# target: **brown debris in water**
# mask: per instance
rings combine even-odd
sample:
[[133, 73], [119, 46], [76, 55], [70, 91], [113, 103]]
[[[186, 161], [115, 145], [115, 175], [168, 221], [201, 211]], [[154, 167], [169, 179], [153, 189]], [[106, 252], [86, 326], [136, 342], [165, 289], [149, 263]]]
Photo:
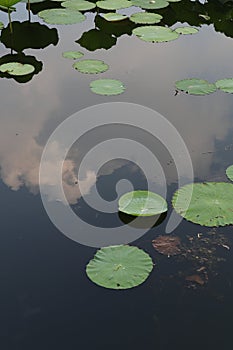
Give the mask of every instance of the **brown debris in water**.
[[171, 256], [181, 254], [181, 242], [179, 237], [175, 236], [160, 236], [155, 239], [152, 242], [153, 247], [160, 253], [164, 255]]
[[196, 274], [195, 275], [191, 275], [186, 277], [186, 281], [194, 282], [200, 285], [204, 285], [205, 283], [205, 282], [201, 277], [200, 275]]

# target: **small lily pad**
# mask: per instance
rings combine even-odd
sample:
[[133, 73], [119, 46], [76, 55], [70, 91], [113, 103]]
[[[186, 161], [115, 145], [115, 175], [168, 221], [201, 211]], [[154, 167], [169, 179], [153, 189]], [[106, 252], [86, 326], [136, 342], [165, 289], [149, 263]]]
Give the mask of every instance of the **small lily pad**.
[[233, 93], [233, 78], [225, 78], [227, 79], [223, 79], [216, 81], [215, 85], [216, 83], [217, 88], [225, 92], [229, 93]]
[[233, 206], [232, 202], [233, 194], [233, 184], [222, 182], [208, 182], [204, 183], [196, 183], [185, 185], [175, 192], [172, 199], [172, 204], [177, 213], [179, 214], [187, 220], [200, 225], [212, 227], [223, 226], [233, 224]]
[[137, 12], [139, 13], [134, 13], [134, 14], [130, 16], [130, 20], [135, 23], [138, 24], [152, 24], [159, 23], [163, 17], [161, 15], [153, 13], [145, 12]]
[[65, 51], [67, 52], [63, 52], [62, 56], [65, 58], [72, 59], [78, 59], [84, 56], [84, 54], [82, 52], [78, 51]]
[[38, 14], [39, 17], [43, 19], [45, 23], [52, 24], [58, 24], [65, 25], [78, 23], [83, 21], [87, 18], [83, 14], [77, 11], [73, 11], [68, 9], [56, 8], [54, 9], [49, 9], [41, 11]]
[[132, 5], [131, 1], [125, 0], [103, 0], [101, 1], [97, 1], [96, 3], [97, 7], [102, 8], [100, 9], [111, 10], [117, 10], [119, 9], [131, 7]]
[[141, 26], [143, 27], [138, 27], [132, 30], [133, 34], [134, 34], [142, 40], [149, 42], [166, 42], [174, 40], [178, 38], [179, 34], [172, 30], [168, 28], [160, 26]]
[[191, 27], [185, 26], [187, 27], [179, 27], [174, 30], [179, 34], [186, 35], [191, 34], [195, 34], [199, 32], [198, 29], [194, 28], [195, 27]]
[[233, 181], [233, 165], [229, 166], [226, 170], [226, 174], [228, 178], [232, 181]]
[[175, 82], [175, 85], [178, 90], [184, 91], [187, 93], [195, 95], [204, 95], [209, 94], [215, 92], [217, 88], [215, 84], [212, 84], [205, 80], [197, 79], [186, 79]]
[[118, 95], [124, 92], [125, 88], [125, 87], [122, 82], [118, 80], [108, 79], [97, 79], [99, 80], [92, 81], [90, 84], [91, 91], [94, 93], [102, 95]]
[[102, 248], [98, 250], [93, 259], [88, 264], [86, 267], [86, 273], [90, 280], [99, 286], [112, 289], [127, 289], [135, 287], [143, 283], [147, 279], [153, 268], [153, 263], [151, 257], [145, 252], [143, 250], [136, 247], [125, 245], [120, 245], [116, 246], [111, 246]]
[[77, 62], [73, 64], [73, 67], [77, 70], [82, 73], [95, 74], [96, 74], [104, 72], [108, 70], [109, 66], [105, 63], [103, 61], [90, 59], [91, 60], [82, 60]]
[[119, 211], [133, 216], [152, 216], [163, 213], [167, 211], [167, 203], [165, 199], [159, 195], [155, 193], [148, 191], [144, 191], [138, 190], [140, 191], [135, 191], [129, 192], [123, 195], [119, 200]]
[[128, 16], [124, 15], [118, 13], [112, 12], [114, 13], [110, 13], [102, 14], [102, 17], [106, 20], [112, 22], [121, 21], [127, 19], [127, 17]]
[[33, 72], [34, 72], [35, 68], [33, 65], [28, 64], [24, 64], [17, 62], [10, 62], [8, 63], [7, 63], [0, 65], [0, 71], [3, 73], [7, 73], [11, 75], [17, 76], [21, 76], [29, 74]]
[[88, 1], [82, 0], [69, 0], [71, 1], [66, 1], [62, 2], [61, 6], [68, 8], [72, 10], [82, 11], [86, 11], [94, 9], [96, 6], [96, 4]]
[[169, 2], [164, 0], [131, 0], [131, 3], [135, 6], [139, 7], [143, 9], [159, 9], [164, 8], [168, 6], [169, 6]]

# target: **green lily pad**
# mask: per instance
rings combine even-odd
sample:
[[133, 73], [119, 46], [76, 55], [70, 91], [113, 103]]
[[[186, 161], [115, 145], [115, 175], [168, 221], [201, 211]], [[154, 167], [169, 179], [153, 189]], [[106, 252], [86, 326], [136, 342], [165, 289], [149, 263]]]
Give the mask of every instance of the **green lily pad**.
[[174, 40], [178, 38], [179, 34], [172, 30], [168, 28], [159, 26], [144, 26], [140, 27], [134, 28], [132, 32], [138, 37], [142, 40], [149, 42], [166, 42]]
[[4, 25], [1, 21], [0, 24], [0, 30], [4, 28]]
[[116, 246], [111, 246], [102, 248], [98, 250], [93, 259], [88, 264], [86, 267], [86, 273], [90, 280], [99, 286], [112, 289], [127, 289], [135, 287], [143, 283], [147, 279], [153, 268], [153, 263], [151, 257], [145, 252], [143, 250], [136, 247], [125, 245], [120, 245]]
[[63, 52], [62, 56], [65, 58], [72, 59], [78, 59], [84, 56], [84, 54], [82, 52], [78, 51], [65, 51], [67, 52]]
[[38, 14], [39, 17], [43, 19], [45, 23], [52, 24], [59, 24], [63, 25], [72, 24], [78, 23], [83, 21], [87, 18], [83, 14], [77, 11], [73, 11], [68, 9], [56, 8], [54, 9], [49, 9], [41, 11]]
[[33, 72], [34, 72], [35, 68], [33, 65], [28, 64], [24, 64], [17, 62], [10, 62], [8, 63], [7, 63], [0, 65], [0, 71], [3, 73], [7, 73], [11, 75], [17, 76], [21, 76], [29, 74]]
[[120, 21], [128, 18], [126, 17], [128, 16], [124, 15], [118, 13], [112, 12], [114, 13], [110, 13], [102, 14], [102, 17], [106, 20], [110, 22]]
[[101, 1], [97, 1], [96, 3], [97, 7], [102, 8], [100, 9], [111, 10], [117, 10], [119, 9], [131, 7], [132, 5], [131, 1], [125, 0], [103, 0]]
[[82, 0], [69, 0], [71, 1], [66, 1], [62, 2], [61, 6], [68, 8], [72, 10], [85, 11], [91, 10], [95, 8], [96, 6], [96, 4], [88, 1]]
[[159, 23], [163, 17], [161, 15], [153, 13], [145, 12], [137, 12], [139, 13], [134, 13], [134, 14], [130, 16], [130, 20], [135, 23], [138, 24], [152, 24]]
[[[172, 204], [177, 213], [179, 214], [187, 220], [200, 225], [212, 227], [217, 226], [223, 226], [233, 224], [233, 184], [222, 182], [207, 182], [205, 183], [199, 183], [189, 184], [184, 186], [175, 192], [172, 199]], [[189, 204], [190, 197], [191, 199]]]
[[135, 6], [139, 7], [143, 9], [159, 9], [164, 8], [168, 6], [169, 6], [169, 2], [164, 0], [131, 0], [131, 3]]
[[108, 79], [97, 79], [99, 80], [92, 81], [90, 84], [91, 91], [94, 93], [102, 95], [118, 95], [124, 92], [125, 88], [125, 87], [122, 82], [118, 80]]
[[21, 1], [22, 0], [0, 0], [0, 6], [5, 8], [9, 8]]
[[194, 28], [195, 27], [191, 27], [185, 26], [187, 27], [179, 27], [174, 30], [179, 34], [186, 35], [190, 34], [194, 34], [198, 33], [198, 29]]
[[233, 181], [233, 165], [229, 166], [226, 170], [226, 174], [228, 178], [232, 181]]
[[167, 211], [167, 203], [165, 199], [159, 195], [155, 193], [147, 191], [143, 191], [139, 190], [140, 191], [135, 191], [129, 192], [123, 195], [119, 200], [119, 211], [133, 216], [152, 216], [163, 213]]
[[216, 89], [217, 89], [215, 84], [212, 84], [205, 80], [197, 79], [185, 79], [176, 82], [175, 85], [178, 90], [184, 91], [187, 93], [195, 95], [204, 95], [212, 93], [216, 91]]
[[85, 60], [79, 61], [73, 64], [73, 67], [77, 70], [82, 73], [95, 74], [96, 74], [104, 72], [108, 70], [109, 66], [105, 63], [103, 61], [90, 59], [91, 60]]
[[216, 81], [215, 85], [216, 83], [217, 88], [225, 92], [229, 93], [233, 93], [233, 78], [225, 78], [227, 79], [223, 79]]

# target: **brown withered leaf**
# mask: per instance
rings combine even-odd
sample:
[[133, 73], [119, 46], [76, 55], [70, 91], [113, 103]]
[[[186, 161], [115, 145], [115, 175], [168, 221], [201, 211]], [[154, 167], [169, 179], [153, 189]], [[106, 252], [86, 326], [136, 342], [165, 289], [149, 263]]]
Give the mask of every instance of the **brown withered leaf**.
[[181, 242], [179, 237], [175, 236], [162, 236], [162, 235], [153, 240], [152, 243], [153, 247], [160, 253], [164, 255], [171, 256], [181, 254]]
[[205, 283], [205, 281], [197, 274], [193, 275], [191, 275], [186, 277], [186, 281], [194, 282], [200, 285], [204, 285]]

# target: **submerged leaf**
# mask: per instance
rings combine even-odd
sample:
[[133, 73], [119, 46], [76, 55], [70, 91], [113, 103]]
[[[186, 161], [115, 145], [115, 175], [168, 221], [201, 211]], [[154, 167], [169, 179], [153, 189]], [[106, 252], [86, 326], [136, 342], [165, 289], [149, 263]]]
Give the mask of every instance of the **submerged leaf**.
[[112, 289], [126, 289], [135, 287], [143, 283], [148, 277], [153, 268], [153, 263], [151, 257], [144, 251], [136, 247], [125, 245], [120, 245], [118, 246], [111, 246], [102, 248], [98, 250], [93, 259], [88, 264], [86, 267], [86, 273], [90, 280], [100, 286]]
[[140, 191], [135, 191], [129, 192], [123, 195], [119, 200], [119, 211], [130, 215], [137, 216], [152, 216], [163, 213], [167, 211], [167, 203], [165, 199], [159, 195], [155, 193], [148, 191], [142, 191], [138, 190]]
[[229, 166], [226, 170], [226, 174], [228, 178], [232, 181], [233, 181], [233, 165]]
[[64, 7], [71, 9], [71, 10], [86, 11], [94, 9], [96, 6], [96, 4], [88, 1], [82, 0], [68, 0], [70, 1], [65, 1], [60, 4]]
[[187, 27], [179, 27], [174, 30], [179, 34], [185, 35], [190, 34], [194, 34], [198, 33], [198, 29], [197, 29], [193, 27], [189, 27], [185, 26]]
[[164, 8], [168, 6], [169, 6], [169, 2], [168, 2], [165, 0], [131, 0], [131, 3], [135, 6], [139, 7], [143, 9], [159, 9]]
[[78, 59], [84, 56], [84, 54], [82, 52], [78, 51], [65, 51], [67, 52], [63, 52], [62, 56], [65, 58], [72, 59]]
[[95, 74], [104, 72], [108, 70], [109, 66], [105, 63], [102, 61], [98, 60], [94, 60], [90, 59], [91, 60], [85, 60], [79, 61], [73, 64], [73, 67], [77, 70], [82, 73]]
[[163, 17], [161, 15], [153, 13], [147, 12], [137, 12], [139, 13], [134, 13], [134, 14], [130, 16], [130, 20], [135, 23], [140, 24], [152, 24], [159, 23]]
[[216, 89], [217, 89], [215, 84], [212, 84], [205, 80], [197, 79], [185, 79], [176, 82], [175, 85], [178, 90], [184, 91], [187, 93], [195, 95], [204, 95], [212, 93], [216, 91]]
[[194, 282], [200, 285], [204, 285], [205, 283], [205, 282], [201, 277], [200, 275], [196, 274], [195, 275], [191, 275], [186, 277], [186, 281]]
[[233, 224], [233, 184], [221, 182], [208, 182], [204, 183], [196, 183], [185, 185], [175, 192], [172, 199], [172, 204], [177, 213], [186, 219], [194, 223], [209, 227], [222, 226]]
[[11, 62], [7, 63], [0, 65], [0, 71], [3, 73], [7, 73], [11, 75], [20, 76], [29, 74], [33, 72], [34, 72], [35, 68], [33, 65], [27, 64], [23, 64], [19, 62]]
[[126, 19], [128, 18], [126, 17], [128, 16], [117, 13], [113, 12], [113, 13], [102, 14], [102, 17], [106, 20], [110, 22], [114, 22], [119, 21]]
[[98, 80], [92, 81], [90, 84], [91, 91], [97, 94], [104, 95], [116, 95], [120, 94], [124, 92], [125, 88], [122, 82], [118, 80], [108, 79], [100, 79]]
[[159, 26], [144, 26], [142, 27], [134, 28], [132, 32], [142, 40], [149, 42], [165, 42], [174, 40], [178, 38], [179, 34], [172, 30], [168, 28]]
[[181, 253], [181, 242], [178, 236], [159, 236], [159, 237], [152, 241], [152, 244], [155, 249], [160, 253], [164, 255], [171, 256], [177, 255]]
[[56, 8], [55, 9], [51, 9], [40, 11], [38, 14], [39, 17], [43, 19], [46, 23], [53, 24], [64, 24], [62, 25], [73, 24], [78, 23], [84, 21], [86, 18], [83, 14], [77, 11], [73, 11], [68, 9]]
[[104, 0], [100, 1], [97, 1], [96, 5], [100, 8], [102, 9], [109, 10], [114, 10], [131, 7], [132, 5], [132, 3], [130, 1], [126, 0]]
[[233, 93], [233, 78], [225, 78], [227, 79], [223, 79], [216, 81], [215, 85], [216, 83], [217, 88], [225, 92], [229, 93]]

